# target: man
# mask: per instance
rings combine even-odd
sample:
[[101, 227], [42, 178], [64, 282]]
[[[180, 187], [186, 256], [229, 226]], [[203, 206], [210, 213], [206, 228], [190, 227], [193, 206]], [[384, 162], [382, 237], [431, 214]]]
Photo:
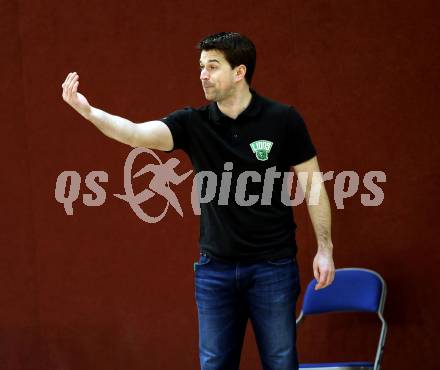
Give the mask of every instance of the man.
[[[212, 202], [201, 203], [200, 248], [200, 260], [194, 265], [195, 275], [196, 299], [198, 309], [200, 362], [202, 370], [235, 370], [239, 368], [240, 357], [247, 320], [251, 320], [264, 370], [298, 369], [296, 348], [295, 307], [300, 290], [298, 267], [296, 259], [295, 225], [291, 206], [281, 202], [282, 178], [275, 174], [289, 171], [292, 165], [295, 173], [306, 172], [309, 179], [299, 178], [307, 199], [310, 193], [312, 173], [319, 171], [315, 150], [303, 121], [294, 108], [262, 97], [250, 88], [256, 60], [255, 46], [249, 39], [237, 33], [223, 33], [207, 36], [199, 43], [200, 57], [200, 78], [205, 96], [211, 103], [198, 109], [188, 108], [179, 110], [162, 119], [138, 124], [90, 106], [85, 97], [78, 92], [79, 76], [70, 72], [62, 86], [64, 100], [106, 135], [127, 145], [167, 151], [182, 149], [189, 155], [196, 172], [209, 171], [218, 177], [226, 174]], [[333, 248], [330, 229], [331, 217], [327, 194], [322, 186], [316, 205], [308, 204], [308, 210], [316, 235], [318, 247], [313, 263], [314, 276], [318, 282], [315, 289], [321, 289], [331, 284], [334, 278]], [[273, 187], [270, 198], [264, 196], [267, 183]], [[235, 194], [222, 193], [224, 187], [237, 190]]]

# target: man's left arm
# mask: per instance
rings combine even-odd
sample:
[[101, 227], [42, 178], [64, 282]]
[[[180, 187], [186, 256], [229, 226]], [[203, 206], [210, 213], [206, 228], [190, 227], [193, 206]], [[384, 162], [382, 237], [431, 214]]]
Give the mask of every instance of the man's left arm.
[[[316, 156], [293, 167], [305, 196], [307, 203], [308, 211], [314, 230], [317, 241], [317, 252], [313, 262], [313, 268], [314, 276], [318, 283], [315, 288], [316, 290], [324, 288], [333, 282], [335, 273], [335, 268], [333, 258], [333, 245], [331, 239], [331, 212], [330, 205]], [[304, 176], [299, 174], [304, 172]], [[314, 180], [312, 188], [312, 179]]]

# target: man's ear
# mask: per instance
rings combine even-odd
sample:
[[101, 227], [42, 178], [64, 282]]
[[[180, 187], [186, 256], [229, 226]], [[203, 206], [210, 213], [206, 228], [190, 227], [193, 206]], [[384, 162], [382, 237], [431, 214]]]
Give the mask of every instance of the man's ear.
[[236, 72], [235, 73], [235, 81], [237, 82], [241, 80], [245, 79], [246, 70], [246, 66], [242, 64], [236, 67], [235, 68]]

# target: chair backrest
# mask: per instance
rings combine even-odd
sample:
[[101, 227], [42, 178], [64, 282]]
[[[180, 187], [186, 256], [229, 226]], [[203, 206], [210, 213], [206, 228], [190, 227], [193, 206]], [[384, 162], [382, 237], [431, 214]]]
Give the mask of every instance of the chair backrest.
[[336, 270], [334, 282], [331, 285], [321, 290], [315, 291], [316, 280], [312, 280], [309, 284], [305, 292], [302, 310], [302, 315], [307, 315], [332, 312], [353, 311], [361, 311], [382, 313], [386, 294], [386, 286], [382, 277], [376, 272], [371, 270], [360, 268], [345, 268]]

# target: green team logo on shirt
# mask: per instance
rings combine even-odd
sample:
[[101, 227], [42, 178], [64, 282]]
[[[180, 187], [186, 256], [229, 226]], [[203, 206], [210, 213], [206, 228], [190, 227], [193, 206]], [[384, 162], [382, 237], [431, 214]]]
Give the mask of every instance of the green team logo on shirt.
[[252, 148], [253, 153], [255, 153], [257, 159], [261, 161], [265, 161], [268, 159], [268, 155], [273, 145], [273, 142], [265, 140], [258, 140], [251, 143], [250, 144], [251, 150]]

